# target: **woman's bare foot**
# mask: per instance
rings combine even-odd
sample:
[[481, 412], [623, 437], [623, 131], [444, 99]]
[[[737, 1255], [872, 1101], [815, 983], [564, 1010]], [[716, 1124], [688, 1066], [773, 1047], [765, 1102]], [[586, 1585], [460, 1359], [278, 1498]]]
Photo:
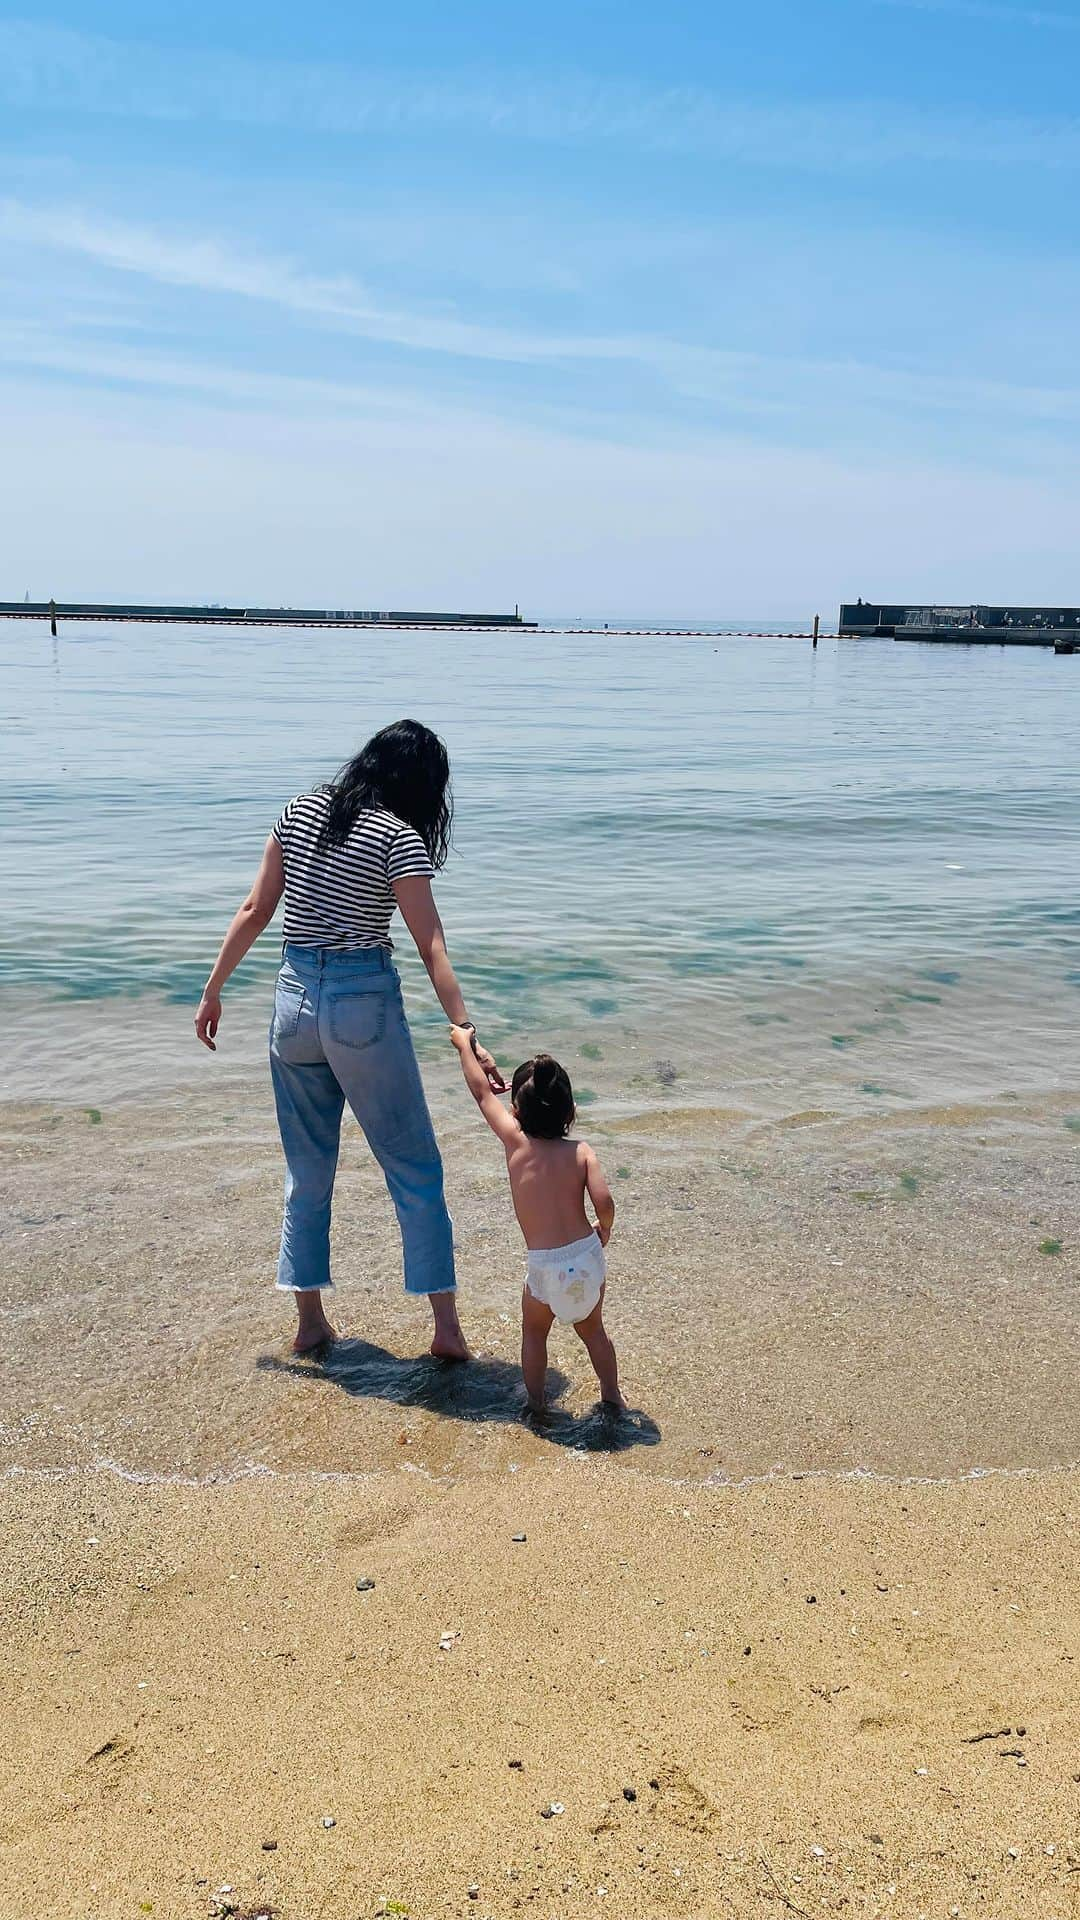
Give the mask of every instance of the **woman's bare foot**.
[[429, 1350], [432, 1356], [454, 1361], [466, 1362], [472, 1357], [459, 1323], [454, 1293], [449, 1291], [428, 1295], [435, 1321], [435, 1331]]
[[314, 1351], [335, 1341], [337, 1337], [336, 1331], [331, 1324], [327, 1321], [322, 1329], [309, 1335], [298, 1333], [294, 1339], [291, 1350], [294, 1354], [301, 1355]]
[[306, 1354], [336, 1339], [336, 1331], [325, 1315], [320, 1290], [313, 1289], [295, 1293], [299, 1324], [292, 1346], [293, 1354]]

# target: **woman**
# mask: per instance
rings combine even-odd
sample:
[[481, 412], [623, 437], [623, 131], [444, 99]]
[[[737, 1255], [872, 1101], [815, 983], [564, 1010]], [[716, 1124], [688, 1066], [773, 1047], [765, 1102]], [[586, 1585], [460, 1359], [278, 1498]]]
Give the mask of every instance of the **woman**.
[[287, 1172], [277, 1287], [294, 1293], [299, 1319], [294, 1351], [307, 1352], [335, 1336], [320, 1296], [331, 1284], [329, 1257], [331, 1204], [344, 1105], [347, 1100], [383, 1170], [401, 1227], [406, 1292], [429, 1297], [435, 1324], [431, 1353], [450, 1359], [469, 1358], [457, 1317], [451, 1224], [443, 1193], [443, 1172], [404, 1010], [388, 926], [398, 906], [450, 1022], [471, 1029], [475, 1053], [495, 1091], [505, 1087], [491, 1054], [480, 1047], [448, 955], [430, 881], [447, 857], [452, 817], [448, 758], [442, 741], [418, 721], [402, 720], [377, 733], [329, 784], [291, 800], [271, 831], [253, 889], [229, 928], [195, 1016], [196, 1036], [213, 1051], [221, 1017], [221, 989], [285, 897], [284, 948], [270, 1036], [271, 1073]]

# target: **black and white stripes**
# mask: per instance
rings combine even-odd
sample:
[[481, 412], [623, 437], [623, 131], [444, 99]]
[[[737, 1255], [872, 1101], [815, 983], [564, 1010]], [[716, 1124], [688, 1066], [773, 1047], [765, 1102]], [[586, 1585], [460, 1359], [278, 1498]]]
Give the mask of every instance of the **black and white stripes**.
[[315, 792], [296, 796], [285, 808], [272, 831], [282, 850], [285, 876], [284, 941], [300, 945], [345, 949], [379, 947], [393, 950], [388, 928], [396, 905], [392, 881], [409, 876], [432, 876], [433, 868], [419, 833], [395, 816], [382, 810], [361, 813], [344, 845], [327, 849], [316, 844], [327, 806], [326, 794]]

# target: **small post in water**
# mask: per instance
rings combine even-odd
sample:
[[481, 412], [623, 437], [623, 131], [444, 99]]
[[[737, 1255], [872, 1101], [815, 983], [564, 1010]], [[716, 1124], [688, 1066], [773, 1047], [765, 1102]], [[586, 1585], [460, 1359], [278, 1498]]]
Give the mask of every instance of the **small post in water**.
[[56, 610], [55, 600], [51, 598], [49, 604], [51, 636], [57, 638]]
[[820, 616], [816, 613], [813, 620], [813, 636], [812, 634], [813, 649], [816, 650], [818, 645], [820, 621]]

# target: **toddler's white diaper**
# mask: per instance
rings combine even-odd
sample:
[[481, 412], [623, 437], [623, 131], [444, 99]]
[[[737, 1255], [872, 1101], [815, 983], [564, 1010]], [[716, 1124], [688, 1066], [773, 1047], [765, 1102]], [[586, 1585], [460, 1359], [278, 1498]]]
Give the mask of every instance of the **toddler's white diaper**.
[[527, 1254], [526, 1285], [533, 1297], [547, 1305], [561, 1323], [572, 1323], [586, 1318], [598, 1302], [606, 1276], [606, 1256], [598, 1236], [591, 1232], [586, 1238], [559, 1248], [529, 1249]]

